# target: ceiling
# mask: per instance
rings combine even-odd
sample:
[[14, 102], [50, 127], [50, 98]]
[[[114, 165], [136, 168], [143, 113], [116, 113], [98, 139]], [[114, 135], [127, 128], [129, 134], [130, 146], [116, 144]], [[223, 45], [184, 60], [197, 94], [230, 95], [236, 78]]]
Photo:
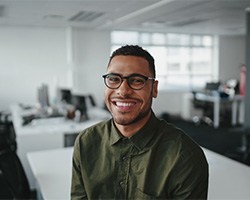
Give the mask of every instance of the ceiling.
[[193, 33], [208, 34], [231, 35], [241, 35], [245, 34], [246, 28], [246, 8], [250, 8], [250, 0], [0, 0], [0, 26], [22, 26], [73, 27], [104, 30], [117, 29], [162, 32]]

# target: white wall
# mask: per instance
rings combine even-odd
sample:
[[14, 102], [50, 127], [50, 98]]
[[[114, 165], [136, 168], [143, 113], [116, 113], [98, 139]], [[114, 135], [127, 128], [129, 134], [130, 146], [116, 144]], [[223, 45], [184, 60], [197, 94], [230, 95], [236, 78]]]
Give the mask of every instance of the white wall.
[[159, 91], [158, 96], [157, 98], [153, 100], [153, 108], [154, 112], [158, 115], [165, 112], [177, 115], [181, 113], [181, 109], [183, 92], [179, 91]]
[[[48, 84], [50, 93], [51, 101], [55, 94], [55, 86], [57, 82], [59, 87], [70, 87], [71, 83], [69, 77], [69, 73], [70, 65], [68, 57], [70, 47], [69, 46], [67, 29], [57, 28], [12, 27], [1, 27], [0, 32], [0, 110], [8, 109], [10, 104], [17, 103], [32, 104], [37, 102], [37, 87], [44, 83]], [[76, 59], [75, 68], [75, 82], [74, 91], [81, 93], [93, 93], [96, 97], [97, 101], [102, 105], [102, 80], [100, 77], [105, 70], [108, 57], [110, 53], [110, 48], [109, 33], [103, 32], [74, 30], [75, 55]]]
[[66, 73], [67, 65], [66, 60], [65, 31], [61, 29], [24, 28], [17, 27], [19, 28], [8, 27], [10, 28], [1, 27], [0, 32], [0, 96], [0, 110], [7, 109], [9, 104], [18, 102], [23, 103], [34, 103], [36, 100], [36, 88], [42, 83], [47, 83], [53, 86], [54, 77], [58, 77], [62, 85], [64, 85], [67, 77]]
[[226, 36], [222, 37], [222, 35], [219, 40], [219, 76], [220, 80], [225, 81], [232, 78], [233, 79], [238, 79], [239, 81], [240, 70], [240, 66], [246, 62], [245, 48], [245, 37], [241, 36]]
[[103, 97], [104, 85], [102, 75], [105, 74], [108, 62], [110, 55], [110, 32], [89, 31], [79, 30], [75, 32], [75, 38], [77, 42], [76, 47], [76, 52], [75, 56], [76, 62], [76, 77], [74, 90], [76, 93], [93, 94], [99, 106], [103, 106], [104, 102], [103, 101]]
[[[53, 89], [56, 80], [58, 80], [58, 85], [62, 87], [66, 87], [70, 86], [70, 81], [68, 78], [68, 73], [70, 68], [69, 57], [69, 52], [70, 48], [68, 38], [68, 29], [52, 28], [12, 27], [1, 27], [0, 32], [0, 110], [7, 109], [11, 103], [32, 103], [36, 102], [36, 90], [39, 85], [43, 83], [49, 84], [51, 96], [54, 96]], [[110, 43], [109, 32], [84, 30], [73, 29], [72, 34], [72, 54], [74, 78], [74, 82], [73, 93], [93, 94], [97, 101], [98, 105], [103, 106], [103, 92], [104, 84], [101, 75], [105, 73], [108, 60], [110, 53]], [[219, 76], [221, 80], [226, 80], [230, 78], [239, 78], [239, 65], [245, 62], [245, 37], [220, 37], [220, 43], [219, 52], [220, 56], [219, 63], [220, 69]], [[157, 99], [155, 99], [153, 107], [156, 113], [169, 112], [169, 113], [180, 114], [183, 110], [183, 93], [179, 92], [166, 92], [160, 91]]]

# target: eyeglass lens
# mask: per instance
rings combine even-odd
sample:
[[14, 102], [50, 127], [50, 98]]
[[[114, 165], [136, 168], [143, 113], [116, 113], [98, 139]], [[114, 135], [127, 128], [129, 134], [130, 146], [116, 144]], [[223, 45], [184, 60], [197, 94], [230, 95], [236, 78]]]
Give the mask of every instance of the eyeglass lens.
[[120, 75], [113, 74], [109, 74], [104, 77], [105, 78], [105, 82], [106, 86], [112, 89], [115, 89], [119, 88], [123, 81], [123, 79], [127, 79], [127, 82], [129, 86], [133, 89], [134, 89], [138, 90], [143, 88], [148, 78], [141, 75], [133, 75], [125, 77], [121, 77]]

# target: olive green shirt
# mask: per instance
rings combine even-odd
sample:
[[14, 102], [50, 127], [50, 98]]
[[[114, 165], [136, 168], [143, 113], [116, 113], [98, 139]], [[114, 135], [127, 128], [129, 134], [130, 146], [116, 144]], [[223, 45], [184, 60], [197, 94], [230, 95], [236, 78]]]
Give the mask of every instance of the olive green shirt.
[[73, 159], [71, 195], [71, 200], [82, 199], [206, 199], [208, 187], [208, 165], [202, 149], [191, 139], [179, 129], [163, 120], [157, 119], [153, 113], [151, 118], [145, 126], [130, 138], [123, 137], [115, 126], [112, 119], [102, 122], [87, 129], [80, 134], [76, 140], [74, 148]]

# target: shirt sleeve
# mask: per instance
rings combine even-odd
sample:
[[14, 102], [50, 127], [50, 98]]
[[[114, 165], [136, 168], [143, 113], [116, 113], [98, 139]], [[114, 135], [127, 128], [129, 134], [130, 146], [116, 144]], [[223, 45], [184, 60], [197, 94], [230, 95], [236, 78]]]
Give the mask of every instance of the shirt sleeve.
[[187, 154], [189, 155], [185, 154], [181, 155], [179, 160], [173, 170], [172, 176], [173, 182], [173, 184], [171, 190], [171, 199], [207, 199], [208, 185], [208, 164], [205, 156], [202, 150], [203, 149], [197, 149]]
[[78, 200], [87, 199], [87, 195], [86, 194], [82, 177], [81, 171], [81, 167], [79, 145], [79, 137], [77, 137], [75, 144], [73, 153], [72, 168], [72, 172], [71, 189], [71, 200]]

